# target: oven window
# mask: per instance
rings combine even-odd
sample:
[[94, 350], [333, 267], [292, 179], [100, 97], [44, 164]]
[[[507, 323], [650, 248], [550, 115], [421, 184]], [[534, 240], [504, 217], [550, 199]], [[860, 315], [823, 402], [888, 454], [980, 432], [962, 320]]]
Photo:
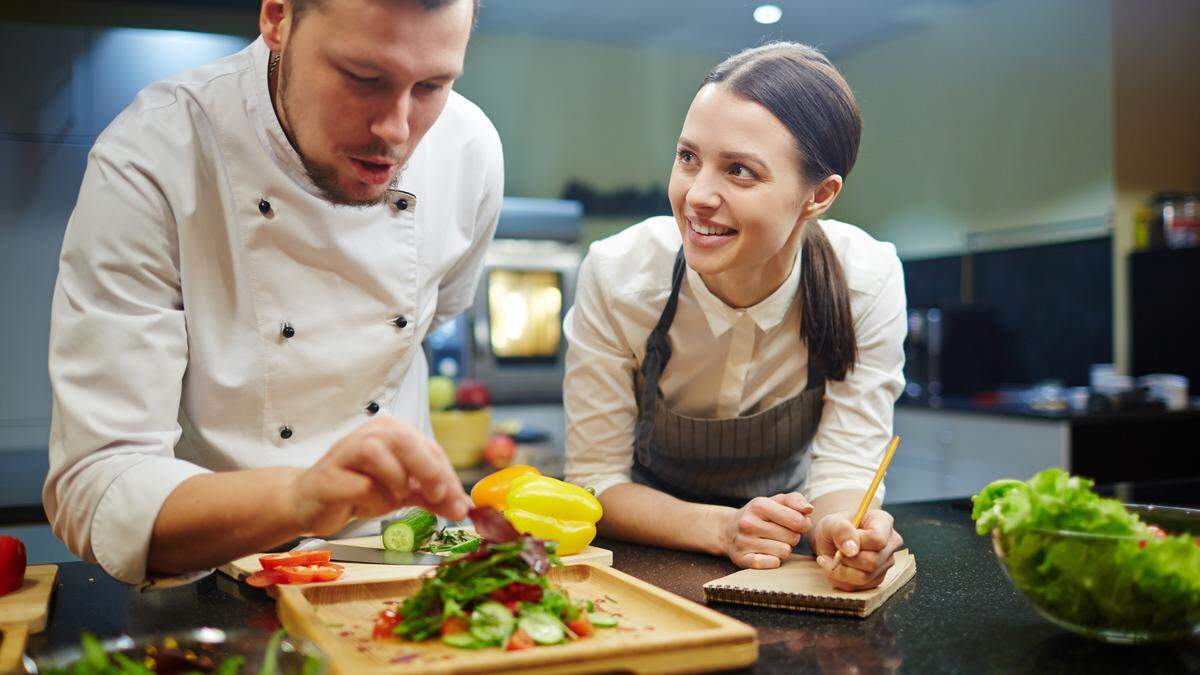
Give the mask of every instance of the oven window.
[[488, 272], [488, 309], [490, 321], [490, 342], [493, 354], [497, 359], [530, 360], [557, 359], [561, 340], [562, 282], [560, 274], [552, 271], [536, 270], [493, 269]]

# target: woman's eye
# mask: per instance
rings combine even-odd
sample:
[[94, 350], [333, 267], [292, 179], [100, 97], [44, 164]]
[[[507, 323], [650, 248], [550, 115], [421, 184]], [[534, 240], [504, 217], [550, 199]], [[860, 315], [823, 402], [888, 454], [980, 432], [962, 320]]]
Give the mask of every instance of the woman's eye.
[[755, 173], [745, 166], [741, 164], [732, 164], [729, 170], [730, 174], [736, 178], [741, 178], [752, 179], [757, 177]]
[[694, 155], [690, 150], [681, 149], [677, 151], [677, 158], [680, 162], [685, 164], [689, 163], [694, 159]]

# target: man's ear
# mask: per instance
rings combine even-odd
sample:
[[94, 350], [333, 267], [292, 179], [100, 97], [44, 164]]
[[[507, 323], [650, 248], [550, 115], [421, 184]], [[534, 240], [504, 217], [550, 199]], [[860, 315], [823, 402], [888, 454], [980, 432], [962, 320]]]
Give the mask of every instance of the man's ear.
[[293, 14], [293, 9], [290, 0], [263, 0], [261, 5], [259, 21], [260, 31], [269, 50], [275, 53], [281, 52], [291, 25]]

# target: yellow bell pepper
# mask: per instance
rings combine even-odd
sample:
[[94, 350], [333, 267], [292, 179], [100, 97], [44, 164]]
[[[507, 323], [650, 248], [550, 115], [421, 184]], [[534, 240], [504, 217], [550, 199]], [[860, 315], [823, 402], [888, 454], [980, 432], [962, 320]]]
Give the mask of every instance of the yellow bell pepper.
[[593, 494], [578, 486], [546, 476], [536, 475], [522, 475], [512, 480], [507, 496], [507, 507], [503, 513], [519, 532], [544, 539], [557, 541], [557, 555], [570, 555], [582, 551], [596, 536], [595, 524], [603, 515], [602, 505]]
[[495, 472], [478, 481], [472, 489], [470, 495], [475, 505], [479, 507], [490, 507], [503, 511], [506, 507], [506, 498], [513, 480], [523, 475], [541, 475], [535, 467], [524, 465], [513, 465]]

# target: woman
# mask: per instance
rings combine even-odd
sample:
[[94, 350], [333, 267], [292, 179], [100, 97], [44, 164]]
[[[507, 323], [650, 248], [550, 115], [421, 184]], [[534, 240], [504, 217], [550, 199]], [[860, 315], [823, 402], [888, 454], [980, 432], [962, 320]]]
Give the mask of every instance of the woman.
[[654, 217], [592, 246], [581, 268], [575, 304], [564, 322], [569, 345], [565, 383], [568, 480], [596, 489], [606, 513], [599, 527], [605, 536], [725, 556], [741, 567], [776, 568], [805, 534], [835, 588], [858, 589], [878, 586], [902, 541], [889, 514], [879, 509], [882, 487], [859, 530], [850, 521], [891, 436], [892, 407], [902, 388], [903, 343], [906, 327], [902, 269], [891, 245], [878, 242], [854, 226], [820, 218], [834, 202], [855, 160], [862, 127], [854, 98], [844, 79], [818, 50], [794, 43], [776, 43], [741, 52], [721, 63], [706, 77], [689, 110], [680, 136], [668, 190], [674, 218]]

